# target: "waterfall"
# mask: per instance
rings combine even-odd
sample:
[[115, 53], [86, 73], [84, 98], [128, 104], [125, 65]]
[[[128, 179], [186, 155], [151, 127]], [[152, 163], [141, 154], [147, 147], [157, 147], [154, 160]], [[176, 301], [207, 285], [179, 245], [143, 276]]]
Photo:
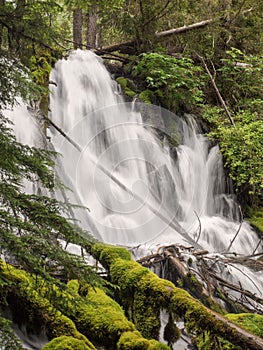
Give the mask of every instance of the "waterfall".
[[[66, 133], [71, 142], [66, 139], [56, 130], [51, 127], [51, 138], [56, 150], [61, 154], [60, 160], [62, 169], [60, 173], [66, 183], [74, 190], [68, 194], [69, 200], [88, 207], [89, 211], [80, 209], [76, 216], [81, 221], [81, 225], [93, 232], [98, 233], [103, 241], [127, 246], [177, 243], [194, 244], [198, 239], [198, 246], [213, 252], [225, 252], [239, 228], [240, 213], [239, 208], [232, 195], [226, 193], [226, 182], [223, 169], [222, 159], [217, 146], [211, 147], [206, 137], [201, 134], [193, 118], [187, 115], [184, 120], [163, 109], [155, 106], [141, 106], [136, 103], [125, 103], [119, 94], [118, 89], [103, 64], [101, 59], [91, 52], [78, 50], [72, 53], [67, 60], [63, 59], [57, 63], [51, 74], [51, 80], [57, 84], [51, 86], [50, 119]], [[248, 223], [244, 222], [239, 233], [231, 246], [231, 250], [240, 254], [251, 254], [258, 243], [258, 237]], [[172, 137], [177, 142], [176, 157], [172, 157], [167, 139]], [[156, 114], [156, 108], [160, 119], [155, 126], [151, 115]], [[173, 124], [172, 135], [167, 126]]]
[[[218, 258], [231, 247], [231, 252], [242, 255], [250, 255], [256, 250], [260, 253], [259, 239], [249, 224], [244, 222], [240, 226], [241, 216], [239, 207], [226, 181], [222, 159], [217, 146], [211, 146], [207, 138], [201, 133], [193, 116], [187, 115], [181, 118], [162, 108], [135, 102], [125, 103], [116, 84], [111, 78], [100, 58], [88, 51], [76, 50], [68, 58], [58, 61], [51, 73], [51, 79], [55, 84], [51, 84], [50, 107], [50, 118], [58, 128], [50, 127], [48, 131], [49, 147], [59, 152], [57, 163], [57, 174], [72, 191], [63, 192], [57, 191], [57, 197], [83, 207], [74, 210], [73, 217], [79, 221], [80, 226], [88, 230], [96, 237], [106, 242], [138, 248], [136, 253], [144, 255], [151, 251], [156, 251], [157, 247], [177, 243], [211, 251], [211, 268], [220, 276], [231, 283], [241, 286], [262, 298], [263, 282], [263, 273], [238, 264], [228, 264]], [[32, 146], [40, 147], [47, 146], [43, 135], [39, 136], [39, 126], [30, 110], [24, 104], [20, 104], [12, 111], [5, 111], [5, 115], [14, 122], [14, 131], [19, 141]], [[34, 335], [25, 333], [23, 329], [16, 329], [16, 333], [21, 337], [30, 349], [40, 349], [47, 340], [40, 334], [35, 346]], [[25, 192], [37, 193], [37, 188], [32, 184], [25, 183]], [[182, 344], [177, 343], [178, 349], [187, 347], [187, 342], [181, 338]], [[58, 130], [62, 130], [68, 137], [63, 137]], [[198, 270], [195, 259], [192, 266]], [[238, 231], [236, 239], [231, 243]]]

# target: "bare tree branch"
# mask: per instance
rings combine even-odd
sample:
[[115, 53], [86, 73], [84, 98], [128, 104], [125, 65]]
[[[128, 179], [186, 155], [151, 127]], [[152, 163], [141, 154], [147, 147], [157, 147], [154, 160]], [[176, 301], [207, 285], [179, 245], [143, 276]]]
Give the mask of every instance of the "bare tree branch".
[[210, 79], [216, 93], [224, 109], [226, 114], [228, 117], [232, 125], [235, 126], [234, 120], [233, 119], [222, 96], [215, 82], [215, 80], [210, 71], [206, 63], [205, 62], [204, 58], [198, 55], [201, 60], [208, 75]]

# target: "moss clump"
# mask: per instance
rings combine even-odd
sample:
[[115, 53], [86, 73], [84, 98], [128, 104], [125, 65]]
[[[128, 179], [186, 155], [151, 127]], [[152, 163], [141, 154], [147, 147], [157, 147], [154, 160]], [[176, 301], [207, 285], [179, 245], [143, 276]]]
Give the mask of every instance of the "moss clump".
[[118, 77], [116, 80], [119, 85], [120, 83], [120, 85], [122, 89], [123, 93], [131, 98], [134, 98], [136, 94], [137, 94], [135, 85], [134, 84], [130, 79], [122, 77]]
[[97, 243], [93, 245], [91, 249], [91, 253], [95, 259], [99, 260], [101, 264], [102, 264], [104, 268], [109, 269], [111, 264], [118, 258], [120, 258], [124, 260], [131, 260], [131, 256], [130, 252], [126, 249], [121, 247], [118, 247], [101, 243]]
[[140, 333], [136, 331], [137, 332], [126, 332], [122, 334], [118, 343], [117, 344], [117, 350], [166, 350], [170, 349], [169, 347], [154, 340], [147, 340], [143, 338], [142, 337]]
[[139, 95], [138, 97], [140, 101], [141, 101], [147, 104], [151, 104], [155, 99], [155, 95], [153, 91], [149, 90], [143, 90]]
[[143, 350], [147, 350], [149, 346], [149, 341], [146, 339], [142, 338], [141, 334], [138, 332], [126, 332], [122, 334], [117, 344], [117, 349], [120, 350], [139, 350], [137, 349]]
[[113, 283], [117, 284], [121, 287], [120, 296], [126, 311], [132, 310], [132, 314], [131, 316], [136, 326], [144, 337], [157, 339], [159, 334], [160, 324], [160, 312], [161, 306], [167, 305], [167, 298], [168, 289], [174, 287], [172, 283], [158, 278], [154, 273], [138, 264], [134, 261], [125, 261], [117, 258], [111, 266], [110, 273]]
[[[90, 286], [86, 297], [82, 299], [82, 303], [76, 307], [76, 311], [75, 322], [78, 328], [82, 333], [87, 335], [91, 339], [101, 344], [107, 344], [108, 348], [113, 348], [118, 341], [122, 333], [136, 330], [133, 324], [127, 320], [121, 307], [112, 299], [105, 294], [105, 292], [98, 288], [91, 288]], [[76, 292], [79, 288], [77, 281], [71, 282], [67, 285]]]
[[76, 339], [70, 336], [60, 336], [62, 337], [55, 338], [44, 346], [41, 350], [90, 350], [95, 349], [88, 346], [81, 340]]
[[171, 314], [170, 313], [168, 322], [164, 329], [164, 341], [165, 339], [168, 343], [168, 345], [171, 345], [177, 341], [180, 337], [180, 331], [178, 327], [177, 327]]
[[263, 338], [263, 316], [261, 315], [255, 314], [244, 313], [240, 314], [227, 314], [225, 317], [229, 319], [229, 320], [233, 322], [252, 333], [262, 338]]
[[251, 211], [250, 216], [247, 220], [263, 234], [263, 208], [262, 208], [255, 211]]

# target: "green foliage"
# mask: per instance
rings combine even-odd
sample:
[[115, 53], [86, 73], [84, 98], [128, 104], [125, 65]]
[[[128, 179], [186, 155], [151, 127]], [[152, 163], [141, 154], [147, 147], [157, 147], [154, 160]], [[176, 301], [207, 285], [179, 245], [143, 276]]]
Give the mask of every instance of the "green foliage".
[[42, 2], [33, 0], [21, 1], [15, 0], [17, 1], [8, 1], [2, 3], [1, 8], [0, 23], [7, 35], [2, 37], [3, 41], [3, 47], [12, 53], [16, 52], [25, 64], [38, 46], [51, 49], [50, 45], [54, 47], [54, 41], [57, 41], [62, 35], [61, 29], [56, 21], [56, 19], [63, 9], [60, 5], [58, 1], [49, 0]]
[[8, 107], [13, 105], [18, 98], [20, 97], [26, 101], [39, 98], [41, 90], [37, 85], [31, 82], [30, 77], [30, 72], [19, 60], [15, 59], [9, 59], [8, 57], [0, 55], [0, 69], [1, 73], [0, 80], [0, 110]]
[[41, 349], [46, 350], [88, 350], [93, 349], [88, 346], [81, 340], [76, 339], [72, 337], [66, 336], [60, 336], [62, 337], [55, 338], [47, 344]]
[[240, 314], [227, 314], [226, 317], [227, 318], [250, 332], [262, 338], [263, 338], [263, 316], [261, 315], [255, 314], [244, 313]]
[[95, 273], [83, 258], [64, 251], [59, 240], [62, 239], [66, 242], [70, 242], [84, 245], [88, 239], [93, 240], [90, 236], [66, 219], [70, 215], [69, 204], [61, 203], [52, 198], [24, 193], [23, 181], [26, 180], [50, 191], [54, 190], [56, 183], [54, 173], [54, 153], [23, 145], [17, 142], [11, 133], [8, 122], [0, 116], [0, 147], [1, 151], [0, 166], [1, 181], [0, 186], [0, 201], [1, 205], [0, 214], [0, 253], [6, 256], [10, 256], [23, 268], [37, 275], [52, 279], [50, 273], [58, 270], [64, 278], [71, 278], [76, 277], [82, 280], [90, 281], [91, 279], [98, 280]]
[[24, 349], [20, 341], [15, 334], [12, 328], [11, 329], [10, 321], [0, 316], [0, 343], [1, 349], [8, 350], [14, 350], [14, 349], [18, 350], [22, 350]]
[[142, 54], [137, 64], [133, 68], [133, 74], [146, 82], [147, 88], [155, 94], [166, 108], [178, 111], [179, 108], [187, 107], [188, 108], [199, 105], [202, 102], [203, 96], [201, 88], [202, 83], [200, 78], [201, 72], [201, 68], [195, 65], [193, 61], [189, 58], [184, 57], [180, 58], [176, 58], [156, 53], [151, 53], [147, 54]]
[[154, 92], [148, 89], [144, 90], [138, 95], [139, 100], [147, 104], [149, 104], [153, 101], [155, 97]]
[[205, 333], [200, 335], [195, 338], [194, 342], [197, 346], [199, 350], [204, 350], [219, 349], [217, 348], [224, 350], [239, 350], [242, 348], [238, 347], [237, 347], [226, 341], [222, 338], [213, 336], [206, 332]]
[[219, 88], [227, 102], [231, 106], [235, 112], [245, 110], [251, 113], [256, 113], [262, 118], [263, 95], [262, 91], [263, 77], [263, 60], [261, 55], [246, 55], [241, 51], [235, 48], [231, 48], [231, 50], [226, 51], [225, 58], [221, 59], [221, 67], [216, 70], [219, 74], [218, 83]]
[[249, 218], [246, 219], [255, 227], [259, 230], [260, 230], [263, 235], [263, 209], [262, 207], [257, 210], [250, 210], [249, 214]]
[[257, 113], [252, 113], [248, 111], [241, 111], [233, 116], [235, 121], [235, 127], [231, 127], [225, 117], [222, 110], [214, 108], [207, 110], [203, 117], [212, 123], [213, 130], [207, 135], [210, 137], [218, 141], [220, 148], [225, 160], [225, 165], [229, 168], [230, 172], [229, 175], [234, 180], [238, 187], [247, 188], [249, 194], [254, 195], [260, 194], [263, 188], [263, 141], [262, 137], [263, 131], [263, 125], [262, 120]]

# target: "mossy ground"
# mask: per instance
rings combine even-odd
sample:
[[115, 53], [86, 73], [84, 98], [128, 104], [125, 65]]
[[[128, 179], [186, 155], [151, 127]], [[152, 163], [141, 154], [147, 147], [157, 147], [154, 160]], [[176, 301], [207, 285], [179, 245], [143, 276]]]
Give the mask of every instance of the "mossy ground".
[[262, 338], [263, 338], [263, 317], [262, 315], [246, 313], [241, 313], [243, 314], [227, 314], [226, 317], [227, 318], [243, 328], [244, 328], [250, 332]]
[[255, 211], [251, 211], [250, 215], [251, 215], [247, 220], [262, 233], [263, 236], [263, 209], [261, 206], [261, 208]]

